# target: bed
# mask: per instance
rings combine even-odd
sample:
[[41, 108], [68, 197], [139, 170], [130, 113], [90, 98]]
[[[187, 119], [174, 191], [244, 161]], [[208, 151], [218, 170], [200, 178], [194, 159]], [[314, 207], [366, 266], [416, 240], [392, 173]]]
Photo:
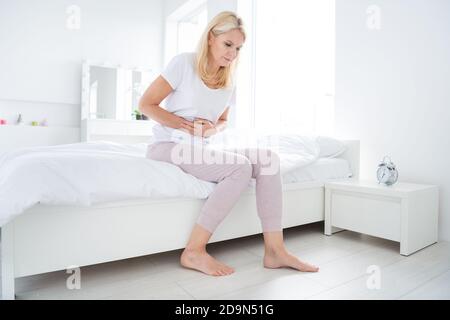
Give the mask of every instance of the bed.
[[[205, 200], [189, 198], [164, 198], [154, 199], [142, 198], [101, 203], [86, 207], [76, 206], [61, 206], [37, 204], [1, 227], [2, 299], [14, 299], [14, 283], [16, 278], [112, 261], [179, 249], [185, 246], [197, 216]], [[359, 174], [359, 140], [342, 140], [346, 147], [345, 152], [331, 159], [321, 159], [312, 164], [283, 176], [283, 227], [287, 228], [324, 220], [324, 181], [332, 179], [357, 179]], [[232, 210], [213, 235], [209, 243], [262, 233], [257, 215], [254, 188], [249, 186]], [[349, 167], [351, 171], [351, 178], [345, 173]]]

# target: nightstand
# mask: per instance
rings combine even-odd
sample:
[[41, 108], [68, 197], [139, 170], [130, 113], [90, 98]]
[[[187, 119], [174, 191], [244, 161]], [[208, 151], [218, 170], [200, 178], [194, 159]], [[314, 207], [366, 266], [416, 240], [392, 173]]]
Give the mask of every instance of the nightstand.
[[373, 181], [349, 180], [325, 183], [325, 235], [331, 235], [340, 229], [344, 229], [400, 242], [400, 254], [407, 256], [427, 246], [437, 242], [438, 232], [438, 187], [434, 185], [426, 185], [400, 182], [390, 186], [381, 185]]

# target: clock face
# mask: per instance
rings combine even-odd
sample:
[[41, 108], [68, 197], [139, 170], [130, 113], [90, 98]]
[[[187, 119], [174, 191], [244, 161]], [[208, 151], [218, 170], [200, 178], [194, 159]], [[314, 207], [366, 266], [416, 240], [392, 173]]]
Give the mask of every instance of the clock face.
[[396, 182], [398, 178], [398, 174], [397, 170], [393, 170], [391, 176], [391, 178], [389, 182], [393, 184], [394, 183]]
[[377, 178], [380, 183], [385, 183], [389, 181], [390, 177], [391, 176], [390, 171], [387, 167], [383, 166], [379, 168], [378, 167], [377, 174]]

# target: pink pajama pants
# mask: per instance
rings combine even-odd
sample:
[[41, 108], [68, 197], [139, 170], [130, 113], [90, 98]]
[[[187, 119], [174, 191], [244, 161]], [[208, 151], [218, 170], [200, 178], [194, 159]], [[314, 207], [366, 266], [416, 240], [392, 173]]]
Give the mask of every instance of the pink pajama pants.
[[279, 167], [280, 161], [277, 153], [265, 148], [215, 149], [205, 146], [180, 144], [175, 142], [156, 142], [148, 146], [147, 158], [154, 160], [167, 162], [177, 165], [185, 172], [194, 176], [198, 179], [218, 183], [204, 204], [196, 222], [207, 230], [212, 233], [227, 215], [239, 199], [241, 194], [249, 185], [252, 178], [256, 179], [256, 202], [258, 215], [261, 221], [263, 232], [282, 231], [282, 184]]

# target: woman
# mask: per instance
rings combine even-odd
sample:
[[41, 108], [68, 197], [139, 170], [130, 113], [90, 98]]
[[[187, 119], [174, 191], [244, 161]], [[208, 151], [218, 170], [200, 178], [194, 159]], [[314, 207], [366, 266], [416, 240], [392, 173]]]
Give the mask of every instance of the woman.
[[[301, 271], [316, 272], [318, 268], [300, 260], [288, 252], [284, 246], [281, 219], [282, 209], [282, 189], [278, 155], [268, 149], [249, 148], [239, 149], [234, 152], [225, 149], [219, 150], [207, 149], [211, 136], [225, 129], [230, 108], [234, 107], [235, 99], [234, 72], [239, 52], [246, 38], [241, 19], [232, 12], [221, 12], [209, 23], [201, 39], [196, 53], [185, 53], [175, 56], [166, 68], [144, 93], [140, 102], [140, 111], [157, 122], [153, 130], [156, 141], [148, 147], [147, 157], [154, 160], [165, 161], [177, 165], [184, 171], [200, 179], [218, 183], [204, 205], [180, 259], [181, 266], [216, 276], [233, 274], [234, 269], [215, 259], [206, 252], [206, 245], [215, 229], [230, 211], [250, 182], [251, 178], [256, 178], [256, 198], [258, 213], [262, 225], [265, 247], [264, 266], [268, 268], [290, 267]], [[215, 159], [232, 155], [236, 161], [232, 163], [197, 161], [192, 162], [190, 157], [185, 157], [180, 161], [174, 161], [175, 148], [188, 145], [194, 153], [209, 151]], [[268, 155], [271, 162], [277, 165], [277, 171], [264, 175], [262, 155]], [[167, 96], [166, 110], [158, 106]]]

